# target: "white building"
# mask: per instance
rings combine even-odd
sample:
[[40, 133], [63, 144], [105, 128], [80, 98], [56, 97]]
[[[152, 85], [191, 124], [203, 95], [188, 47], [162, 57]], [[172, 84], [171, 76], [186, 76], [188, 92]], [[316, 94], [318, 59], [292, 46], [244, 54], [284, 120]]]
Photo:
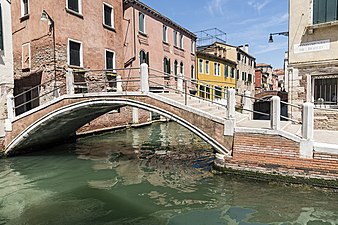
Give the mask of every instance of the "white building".
[[6, 97], [9, 93], [13, 93], [14, 82], [13, 69], [13, 62], [12, 39], [11, 16], [11, 1], [5, 0], [0, 0], [0, 138], [4, 136], [4, 121], [7, 117], [6, 102]]

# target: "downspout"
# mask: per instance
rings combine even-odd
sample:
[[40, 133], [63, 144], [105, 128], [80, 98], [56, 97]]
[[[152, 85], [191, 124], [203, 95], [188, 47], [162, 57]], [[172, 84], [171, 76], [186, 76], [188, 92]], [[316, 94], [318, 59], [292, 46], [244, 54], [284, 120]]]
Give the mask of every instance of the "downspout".
[[133, 59], [136, 60], [136, 27], [135, 16], [136, 18], [135, 11], [135, 1], [133, 1], [133, 7], [132, 5], [133, 9], [133, 24], [134, 40], [134, 55]]

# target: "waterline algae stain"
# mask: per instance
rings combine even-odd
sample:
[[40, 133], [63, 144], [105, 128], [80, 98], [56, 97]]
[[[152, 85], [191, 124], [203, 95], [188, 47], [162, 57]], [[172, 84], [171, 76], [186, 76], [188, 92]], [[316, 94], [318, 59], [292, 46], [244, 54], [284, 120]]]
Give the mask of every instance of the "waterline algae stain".
[[167, 124], [155, 124], [151, 126], [133, 130], [127, 130], [83, 138], [72, 144], [68, 144], [32, 154], [0, 160], [0, 224], [19, 225], [23, 224], [32, 225], [88, 224], [97, 225], [123, 224], [134, 225], [182, 225], [223, 224], [254, 225], [269, 224], [278, 225], [282, 224], [289, 225], [338, 224], [338, 193], [327, 192], [305, 187], [289, 187], [278, 184], [270, 184], [241, 180], [229, 179], [225, 176], [216, 176], [209, 172], [213, 157], [213, 150], [198, 137], [174, 123]]

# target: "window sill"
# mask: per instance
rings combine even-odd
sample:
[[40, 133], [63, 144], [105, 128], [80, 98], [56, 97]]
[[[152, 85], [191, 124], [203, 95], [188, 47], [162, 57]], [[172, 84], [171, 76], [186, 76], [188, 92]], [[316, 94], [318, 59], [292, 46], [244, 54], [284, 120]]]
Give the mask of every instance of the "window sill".
[[139, 31], [138, 34], [144, 37], [148, 37], [149, 36], [145, 33], [141, 31]]
[[162, 41], [163, 44], [169, 46], [169, 43], [164, 41]]
[[184, 49], [177, 46], [174, 46], [175, 49], [179, 50], [184, 52]]
[[20, 22], [22, 22], [29, 19], [30, 15], [29, 14], [25, 14], [27, 15], [23, 15], [20, 19]]
[[104, 24], [102, 24], [104, 28], [111, 31], [116, 32], [115, 28], [111, 26], [107, 25], [103, 23]]
[[83, 66], [69, 65], [68, 66], [69, 68], [74, 69], [74, 72], [85, 72], [84, 69], [84, 67]]
[[317, 29], [322, 28], [333, 26], [338, 26], [338, 20], [334, 21], [332, 21], [328, 22], [315, 24], [307, 26], [307, 30], [313, 29]]
[[66, 12], [70, 14], [78, 17], [82, 19], [84, 18], [82, 14], [80, 13], [67, 8], [66, 7]]

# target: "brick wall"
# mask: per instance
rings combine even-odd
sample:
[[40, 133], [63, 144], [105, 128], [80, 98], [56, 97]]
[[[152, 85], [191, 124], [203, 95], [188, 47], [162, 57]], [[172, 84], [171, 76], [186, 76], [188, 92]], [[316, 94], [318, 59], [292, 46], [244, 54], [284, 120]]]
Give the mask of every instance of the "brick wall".
[[338, 109], [336, 112], [332, 111], [329, 111], [315, 110], [315, 119], [314, 121], [315, 129], [335, 130], [338, 130]]
[[319, 153], [314, 153], [314, 159], [303, 159], [299, 157], [299, 143], [277, 135], [271, 135], [236, 133], [234, 140], [233, 156], [226, 158], [225, 166], [237, 170], [247, 170], [265, 173], [311, 178], [338, 179], [338, 155]]

